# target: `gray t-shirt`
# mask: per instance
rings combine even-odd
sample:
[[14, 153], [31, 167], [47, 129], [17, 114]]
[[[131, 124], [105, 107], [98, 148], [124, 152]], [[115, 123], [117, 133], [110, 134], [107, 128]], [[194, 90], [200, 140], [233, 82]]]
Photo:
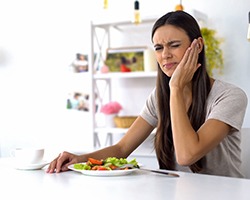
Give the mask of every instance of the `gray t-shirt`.
[[[237, 87], [233, 85], [219, 80], [215, 80], [207, 100], [207, 109], [206, 120], [211, 119], [216, 119], [224, 122], [232, 127], [231, 131], [223, 141], [215, 148], [208, 153], [204, 158], [203, 170], [199, 173], [206, 174], [217, 175], [235, 177], [243, 177], [243, 176], [240, 170], [241, 162], [241, 148], [240, 150], [241, 135], [240, 131], [244, 118], [247, 105], [247, 97], [244, 91]], [[144, 119], [150, 124], [156, 128], [158, 120], [157, 111], [156, 90], [154, 89], [147, 100], [145, 105], [140, 115]], [[176, 163], [176, 170], [185, 171], [190, 171], [189, 167], [180, 166]]]

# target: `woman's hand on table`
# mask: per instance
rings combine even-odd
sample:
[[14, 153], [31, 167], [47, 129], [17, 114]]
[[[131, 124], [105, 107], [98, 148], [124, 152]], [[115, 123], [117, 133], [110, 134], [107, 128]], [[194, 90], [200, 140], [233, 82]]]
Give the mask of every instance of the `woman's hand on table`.
[[52, 173], [56, 172], [56, 173], [68, 171], [68, 166], [72, 164], [80, 162], [80, 160], [81, 160], [79, 155], [77, 155], [67, 152], [63, 152], [59, 154], [59, 156], [52, 161], [46, 171], [48, 173]]

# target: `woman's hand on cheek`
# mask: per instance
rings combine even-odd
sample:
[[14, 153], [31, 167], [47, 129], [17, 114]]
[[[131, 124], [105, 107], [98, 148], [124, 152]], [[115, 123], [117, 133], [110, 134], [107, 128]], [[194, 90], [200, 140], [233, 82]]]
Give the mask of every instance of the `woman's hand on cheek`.
[[200, 66], [199, 62], [198, 64], [199, 49], [197, 39], [196, 39], [190, 44], [192, 45], [188, 48], [187, 49], [181, 61], [175, 70], [173, 74], [169, 83], [170, 87], [176, 87], [181, 88], [183, 89], [192, 79], [195, 72]]

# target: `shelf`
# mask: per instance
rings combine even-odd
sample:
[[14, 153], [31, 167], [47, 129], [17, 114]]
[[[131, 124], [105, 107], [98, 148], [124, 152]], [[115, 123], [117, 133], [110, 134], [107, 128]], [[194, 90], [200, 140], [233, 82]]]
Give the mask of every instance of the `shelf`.
[[91, 78], [90, 73], [91, 72], [78, 72], [80, 73], [73, 72], [69, 72], [67, 76], [73, 78], [81, 78], [82, 79]]
[[151, 78], [151, 77], [153, 78], [157, 76], [157, 72], [155, 71], [153, 72], [117, 72], [103, 73], [99, 73], [94, 75], [94, 79], [113, 79], [118, 78], [116, 79], [123, 78]]
[[[110, 127], [106, 128], [107, 127], [102, 127], [100, 128], [95, 128], [95, 132], [100, 133], [108, 133], [117, 134], [126, 133], [128, 130], [128, 128], [119, 128], [113, 127], [115, 128]], [[156, 129], [154, 129], [151, 134], [155, 134], [156, 133]]]
[[141, 23], [139, 24], [135, 24], [130, 20], [125, 20], [127, 19], [122, 20], [118, 20], [108, 21], [109, 22], [105, 21], [101, 21], [101, 20], [97, 22], [98, 21], [93, 22], [92, 25], [96, 27], [104, 28], [107, 27], [117, 27], [122, 26], [126, 25], [124, 26], [130, 25], [136, 27], [140, 27], [140, 25], [149, 23], [151, 24], [155, 22], [157, 18], [156, 16], [151, 16], [153, 17], [143, 18]]
[[[131, 72], [114, 72], [102, 73], [99, 71], [94, 71], [100, 66], [101, 66], [104, 59], [103, 55], [106, 55], [108, 49], [112, 47], [121, 48], [125, 45], [121, 44], [119, 45], [111, 42], [111, 38], [113, 40], [119, 36], [131, 36], [131, 34], [138, 33], [140, 38], [142, 33], [150, 28], [157, 18], [155, 17], [150, 17], [146, 18], [143, 18], [141, 23], [137, 25], [133, 23], [127, 19], [123, 20], [119, 20], [116, 18], [114, 18], [110, 21], [104, 21], [104, 19], [100, 18], [100, 21], [91, 22], [91, 46], [89, 54], [89, 66], [91, 66], [89, 69], [91, 81], [91, 87], [90, 102], [91, 108], [95, 108], [97, 104], [99, 109], [104, 103], [112, 100], [112, 89], [119, 89], [115, 86], [114, 88], [112, 84], [116, 84], [116, 82], [119, 82], [119, 79], [125, 79], [120, 82], [134, 79], [138, 82], [142, 81], [143, 87], [147, 87], [147, 83], [154, 84], [152, 87], [156, 87], [155, 86], [154, 80], [157, 76], [157, 71], [149, 71], [146, 69], [153, 69], [144, 66], [145, 71]], [[111, 128], [98, 126], [97, 119], [97, 114], [99, 111], [90, 110], [91, 116], [91, 125], [94, 136], [94, 147], [101, 147], [99, 137], [100, 136], [106, 135], [106, 141], [105, 146], [108, 144], [113, 145], [113, 136], [117, 137], [127, 133], [128, 129], [126, 128]], [[144, 47], [148, 46], [146, 41], [139, 45]], [[151, 133], [155, 133], [154, 131]]]
[[129, 130], [126, 128], [95, 128], [95, 132], [97, 133], [101, 133], [108, 134], [106, 133], [119, 134], [123, 134], [124, 132], [124, 134]]
[[108, 128], [104, 127], [106, 128], [95, 128], [95, 132], [102, 133], [102, 132], [105, 133], [110, 133], [117, 134], [126, 133], [128, 129], [129, 128], [110, 128], [112, 127]]

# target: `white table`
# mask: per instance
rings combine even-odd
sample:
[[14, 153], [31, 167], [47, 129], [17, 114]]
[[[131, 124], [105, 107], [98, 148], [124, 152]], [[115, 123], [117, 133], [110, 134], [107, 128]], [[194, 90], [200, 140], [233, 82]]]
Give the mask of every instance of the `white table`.
[[55, 174], [47, 174], [44, 169], [40, 170], [17, 170], [4, 158], [0, 158], [0, 199], [17, 200], [41, 200], [39, 199], [48, 200], [56, 199], [60, 200], [81, 199], [106, 200], [110, 200], [114, 199], [121, 200], [164, 200], [168, 199], [191, 200], [209, 200], [213, 199], [224, 200], [250, 200], [250, 180], [233, 178], [185, 173], [178, 172], [180, 178], [171, 178], [164, 175], [157, 174], [140, 171], [136, 171], [129, 175], [109, 177], [98, 177], [88, 176], [72, 171]]

